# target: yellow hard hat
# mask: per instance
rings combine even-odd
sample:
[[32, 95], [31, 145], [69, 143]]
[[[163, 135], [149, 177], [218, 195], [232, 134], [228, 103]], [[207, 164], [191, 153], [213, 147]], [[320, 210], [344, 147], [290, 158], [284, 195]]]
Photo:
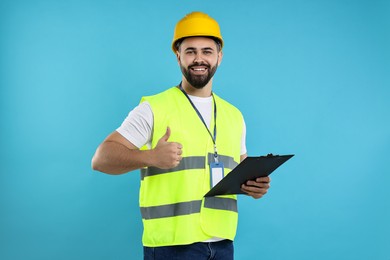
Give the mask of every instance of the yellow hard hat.
[[199, 36], [207, 36], [217, 38], [221, 44], [221, 49], [223, 46], [223, 40], [221, 35], [219, 26], [216, 20], [215, 20], [206, 14], [201, 12], [193, 12], [188, 14], [177, 23], [174, 31], [174, 35], [172, 43], [172, 49], [175, 54], [177, 50], [176, 47], [176, 42], [181, 39], [186, 37]]

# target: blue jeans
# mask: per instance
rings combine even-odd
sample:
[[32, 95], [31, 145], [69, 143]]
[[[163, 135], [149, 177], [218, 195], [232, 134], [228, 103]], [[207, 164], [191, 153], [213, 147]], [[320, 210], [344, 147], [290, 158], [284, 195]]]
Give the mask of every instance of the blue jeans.
[[188, 245], [169, 246], [159, 247], [144, 247], [144, 260], [206, 260], [233, 260], [234, 250], [233, 246], [233, 242], [229, 240], [224, 240], [217, 242], [200, 242]]

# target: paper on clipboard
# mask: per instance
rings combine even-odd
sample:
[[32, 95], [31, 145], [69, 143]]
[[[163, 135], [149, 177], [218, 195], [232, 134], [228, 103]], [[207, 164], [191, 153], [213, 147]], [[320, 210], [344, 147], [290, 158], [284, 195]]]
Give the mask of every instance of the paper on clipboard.
[[280, 166], [295, 155], [274, 155], [270, 154], [266, 156], [254, 157], [247, 157], [217, 184], [206, 194], [203, 196], [208, 197], [220, 195], [237, 194], [245, 194], [241, 189], [242, 184], [249, 180], [253, 180], [259, 177], [264, 177], [269, 175]]

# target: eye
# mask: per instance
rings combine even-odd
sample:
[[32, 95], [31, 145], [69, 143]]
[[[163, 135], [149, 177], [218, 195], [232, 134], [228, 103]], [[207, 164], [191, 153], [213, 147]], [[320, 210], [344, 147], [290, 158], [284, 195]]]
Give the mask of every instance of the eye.
[[189, 55], [195, 54], [195, 51], [191, 50], [187, 50], [185, 53]]
[[212, 53], [213, 52], [209, 50], [205, 50], [204, 52], [203, 50], [203, 54], [207, 55], [211, 55]]

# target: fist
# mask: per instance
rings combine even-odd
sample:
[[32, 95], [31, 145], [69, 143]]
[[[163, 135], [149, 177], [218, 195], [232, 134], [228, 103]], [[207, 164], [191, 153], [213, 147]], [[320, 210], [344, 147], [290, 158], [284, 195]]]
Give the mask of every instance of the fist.
[[242, 184], [241, 189], [243, 191], [250, 196], [251, 196], [256, 199], [258, 199], [264, 196], [267, 192], [270, 187], [271, 178], [267, 177], [261, 177], [254, 180], [250, 180], [248, 181], [244, 184]]
[[169, 142], [170, 134], [171, 136], [171, 131], [169, 127], [167, 127], [166, 133], [160, 138], [156, 146], [153, 150], [154, 164], [153, 166], [163, 169], [169, 169], [178, 166], [182, 158], [181, 153], [182, 155], [182, 144], [175, 142]]

